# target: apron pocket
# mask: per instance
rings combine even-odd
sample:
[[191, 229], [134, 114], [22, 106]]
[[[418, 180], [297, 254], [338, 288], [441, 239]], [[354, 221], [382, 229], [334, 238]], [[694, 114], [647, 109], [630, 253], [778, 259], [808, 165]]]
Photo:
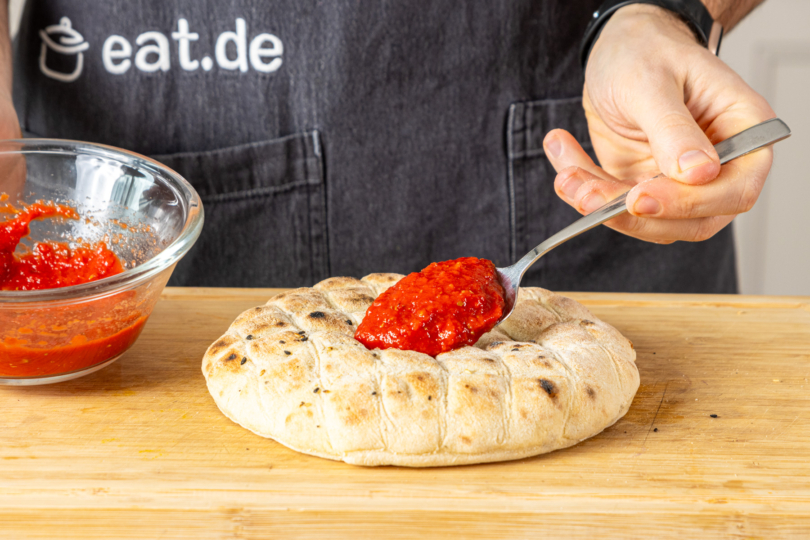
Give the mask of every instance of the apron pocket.
[[209, 151], [152, 156], [185, 177], [197, 190], [204, 204], [205, 225], [198, 241], [176, 267], [169, 284], [187, 286], [276, 287], [309, 286], [329, 276], [324, 170], [319, 131], [312, 131], [282, 138]]
[[[583, 148], [596, 162], [580, 97], [515, 103], [510, 106], [507, 125], [508, 181], [510, 208], [510, 259], [515, 261], [548, 237], [576, 220], [580, 215], [557, 197], [554, 188], [555, 170], [547, 158], [542, 144], [545, 136], [550, 130], [560, 128], [567, 130], [579, 141]], [[540, 284], [545, 257], [532, 266], [524, 278], [524, 283]]]

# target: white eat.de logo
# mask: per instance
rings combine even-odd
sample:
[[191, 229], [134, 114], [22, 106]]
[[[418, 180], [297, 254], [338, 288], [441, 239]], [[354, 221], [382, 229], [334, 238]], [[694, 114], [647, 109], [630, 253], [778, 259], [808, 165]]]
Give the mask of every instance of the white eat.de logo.
[[[192, 43], [199, 40], [199, 34], [190, 31], [188, 20], [181, 18], [177, 21], [176, 30], [170, 33], [171, 38], [177, 42], [177, 62], [184, 71], [194, 71], [201, 68], [208, 73], [216, 65], [225, 70], [237, 70], [245, 74], [251, 67], [258, 73], [273, 73], [281, 67], [284, 50], [283, 41], [273, 34], [261, 33], [248, 40], [247, 22], [242, 18], [235, 19], [235, 31], [225, 31], [218, 35], [214, 47], [213, 57], [206, 55], [194, 58], [192, 52]], [[123, 75], [133, 67], [142, 72], [170, 71], [172, 64], [172, 49], [169, 37], [161, 31], [146, 31], [135, 37], [136, 51], [129, 39], [120, 35], [111, 35], [104, 41], [101, 51], [102, 64], [107, 72], [114, 75]], [[64, 82], [73, 82], [81, 75], [84, 65], [84, 52], [90, 47], [81, 34], [73, 28], [69, 18], [63, 16], [57, 25], [49, 26], [39, 32], [42, 40], [40, 59], [40, 69], [45, 76]], [[67, 74], [48, 65], [48, 53], [75, 56], [75, 69]]]

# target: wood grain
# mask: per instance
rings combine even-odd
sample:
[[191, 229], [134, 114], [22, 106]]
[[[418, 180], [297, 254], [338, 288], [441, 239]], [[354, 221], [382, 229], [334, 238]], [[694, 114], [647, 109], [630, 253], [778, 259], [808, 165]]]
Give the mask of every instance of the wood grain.
[[0, 447], [0, 538], [284, 538], [377, 537], [527, 538], [565, 535], [574, 538], [687, 538], [697, 536], [725, 538], [808, 538], [810, 529], [810, 298], [570, 293], [636, 343], [642, 385], [627, 416], [605, 432], [570, 449], [516, 462], [439, 469], [363, 468], [301, 455], [253, 434], [227, 420], [210, 399], [199, 367], [204, 351], [242, 310], [265, 302], [277, 290], [167, 289], [138, 342], [121, 360], [99, 372], [71, 382], [30, 388], [0, 387], [2, 443]]

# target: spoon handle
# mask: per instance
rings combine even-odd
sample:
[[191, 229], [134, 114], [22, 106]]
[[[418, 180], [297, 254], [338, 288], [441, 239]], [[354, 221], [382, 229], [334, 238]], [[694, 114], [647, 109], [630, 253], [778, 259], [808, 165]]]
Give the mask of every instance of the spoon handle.
[[[627, 208], [625, 203], [627, 194], [626, 192], [588, 215], [581, 218], [543, 242], [528, 253], [512, 267], [518, 270], [520, 276], [538, 259], [547, 252], [570, 239], [626, 212]], [[714, 146], [719, 156], [721, 164], [784, 139], [790, 136], [790, 128], [781, 120], [776, 118], [758, 124], [739, 133], [719, 143]]]

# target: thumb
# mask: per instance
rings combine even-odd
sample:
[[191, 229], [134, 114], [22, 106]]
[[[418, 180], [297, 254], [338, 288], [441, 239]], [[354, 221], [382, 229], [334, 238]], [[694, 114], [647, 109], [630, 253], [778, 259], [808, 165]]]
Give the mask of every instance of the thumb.
[[634, 118], [638, 126], [646, 135], [654, 158], [660, 169], [666, 176], [687, 184], [703, 184], [715, 179], [720, 172], [719, 158], [713, 146], [686, 106], [682, 87], [673, 78], [651, 90], [647, 90], [634, 101]]

